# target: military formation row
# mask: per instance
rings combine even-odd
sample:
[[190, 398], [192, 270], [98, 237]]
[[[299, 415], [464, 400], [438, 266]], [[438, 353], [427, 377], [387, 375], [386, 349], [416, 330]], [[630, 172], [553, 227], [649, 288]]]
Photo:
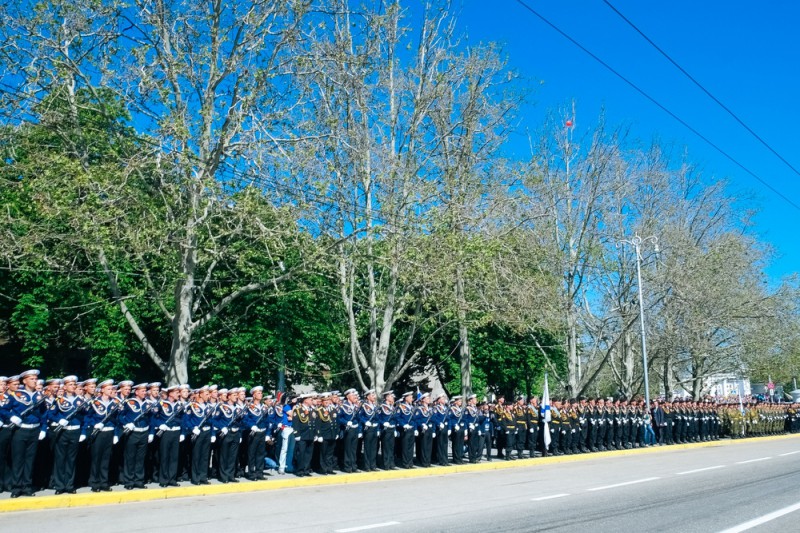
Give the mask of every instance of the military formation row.
[[298, 476], [387, 469], [441, 466], [501, 458], [507, 460], [549, 454], [558, 455], [712, 440], [725, 436], [742, 437], [800, 430], [797, 405], [719, 405], [707, 402], [677, 402], [647, 406], [641, 401], [582, 399], [540, 407], [537, 397], [519, 397], [513, 402], [479, 403], [475, 394], [469, 397], [406, 393], [397, 400], [392, 390], [383, 392], [380, 404], [373, 389], [360, 396], [355, 389], [283, 398], [264, 396], [262, 387], [223, 389], [213, 385], [191, 390], [187, 385], [162, 388], [160, 384], [87, 380], [79, 382], [75, 375], [42, 383], [35, 369], [10, 378], [0, 377], [0, 488], [17, 498], [49, 487], [59, 493], [73, 493], [83, 485], [96, 492], [108, 491], [117, 481], [127, 489], [144, 488], [148, 482], [175, 487], [180, 479], [206, 485], [212, 477], [223, 483], [236, 482], [242, 477], [253, 480], [264, 479], [265, 465], [274, 465], [280, 475], [289, 471]]

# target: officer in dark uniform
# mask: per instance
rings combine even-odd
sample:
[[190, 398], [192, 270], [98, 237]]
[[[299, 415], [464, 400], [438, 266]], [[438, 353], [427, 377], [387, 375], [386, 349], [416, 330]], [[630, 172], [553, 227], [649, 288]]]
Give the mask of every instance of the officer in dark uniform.
[[413, 423], [414, 410], [413, 399], [414, 393], [409, 391], [404, 394], [401, 401], [396, 407], [395, 416], [397, 427], [400, 432], [400, 468], [410, 469], [414, 467], [414, 452], [416, 433]]
[[529, 451], [529, 457], [534, 458], [537, 449], [539, 436], [539, 408], [538, 399], [536, 396], [532, 396], [529, 400], [526, 410], [526, 425], [528, 429], [527, 431], [526, 446]]
[[464, 424], [466, 427], [466, 434], [468, 445], [468, 458], [470, 463], [475, 464], [480, 460], [481, 437], [481, 433], [478, 422], [479, 416], [479, 411], [477, 405], [477, 396], [474, 394], [467, 396], [467, 405], [464, 411]]
[[335, 452], [335, 444], [338, 433], [337, 408], [332, 404], [331, 394], [327, 392], [321, 395], [322, 404], [317, 408], [318, 418], [318, 438], [320, 442], [320, 473], [323, 475], [335, 475], [334, 468], [336, 464]]
[[517, 459], [512, 456], [512, 452], [515, 448], [517, 426], [513, 411], [513, 405], [509, 404], [497, 413], [501, 425], [501, 429], [504, 433], [504, 437], [502, 440], [505, 445], [505, 450], [504, 459], [507, 461]]
[[562, 406], [560, 400], [554, 399], [551, 406], [551, 417], [550, 426], [551, 440], [550, 445], [551, 455], [562, 455], [560, 447], [561, 437], [562, 433], [561, 428], [561, 408]]
[[353, 473], [357, 471], [357, 459], [358, 437], [361, 431], [360, 425], [358, 421], [358, 413], [359, 409], [358, 400], [358, 392], [352, 388], [345, 392], [345, 401], [339, 406], [338, 419], [342, 433], [342, 438], [343, 472], [348, 473]]
[[294, 459], [295, 457], [295, 475], [299, 477], [306, 477], [311, 475], [311, 462], [313, 450], [313, 446], [316, 438], [316, 429], [317, 413], [312, 406], [313, 402], [314, 394], [304, 394], [299, 396], [300, 402], [294, 407], [293, 414], [293, 426], [296, 440]]
[[79, 417], [84, 409], [84, 399], [75, 394], [77, 386], [77, 376], [71, 375], [63, 378], [64, 395], [56, 398], [50, 407], [49, 418], [53, 426], [51, 437], [53, 443], [54, 461], [52, 480], [52, 484], [56, 494], [75, 493], [75, 468], [81, 427], [83, 420]]
[[362, 429], [364, 470], [367, 471], [377, 471], [377, 459], [379, 432], [379, 425], [377, 416], [379, 411], [376, 401], [377, 396], [374, 389], [370, 389], [364, 393], [364, 401], [359, 408], [358, 415], [359, 424]]
[[528, 426], [527, 423], [527, 410], [525, 404], [525, 396], [519, 395], [516, 399], [512, 412], [516, 426], [515, 442], [516, 456], [518, 459], [522, 459], [527, 441]]
[[419, 465], [426, 468], [431, 466], [434, 425], [432, 420], [434, 411], [430, 404], [431, 399], [430, 394], [426, 392], [421, 395], [415, 412], [414, 423], [418, 433], [417, 446], [417, 456]]
[[494, 421], [494, 417], [487, 399], [483, 399], [479, 405], [480, 414], [478, 420], [479, 434], [482, 438], [482, 450], [485, 449], [485, 457], [489, 463], [492, 459], [492, 444], [494, 435], [493, 435], [495, 426]]
[[150, 425], [150, 411], [154, 405], [147, 402], [147, 383], [141, 383], [133, 386], [133, 395], [125, 400], [122, 405], [119, 416], [119, 422], [122, 427], [123, 466], [121, 479], [124, 487], [128, 490], [136, 488], [145, 488], [145, 463]]
[[257, 386], [250, 389], [252, 401], [246, 408], [242, 424], [247, 451], [247, 478], [251, 480], [263, 480], [266, 454], [266, 434], [269, 424], [267, 406], [263, 405], [263, 386]]

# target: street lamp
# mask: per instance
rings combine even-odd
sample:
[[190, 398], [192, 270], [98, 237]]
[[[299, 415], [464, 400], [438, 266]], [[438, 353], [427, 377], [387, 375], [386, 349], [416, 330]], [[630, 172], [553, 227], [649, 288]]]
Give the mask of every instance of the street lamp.
[[653, 243], [656, 254], [659, 252], [658, 243], [658, 239], [655, 235], [643, 238], [636, 234], [632, 239], [620, 239], [618, 244], [628, 244], [634, 247], [636, 254], [637, 277], [638, 293], [640, 313], [641, 344], [643, 363], [645, 398], [646, 405], [649, 410], [650, 404], [648, 367], [646, 343], [643, 298], [642, 282], [641, 273], [641, 246], [645, 243]]

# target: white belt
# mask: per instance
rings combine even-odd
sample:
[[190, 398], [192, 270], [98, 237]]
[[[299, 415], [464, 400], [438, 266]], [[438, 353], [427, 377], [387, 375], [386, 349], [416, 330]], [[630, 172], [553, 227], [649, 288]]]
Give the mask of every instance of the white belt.
[[201, 428], [201, 431], [205, 432], [210, 430], [212, 428], [209, 426], [205, 426]]
[[260, 433], [265, 431], [265, 429], [258, 428], [253, 432]]
[[145, 432], [149, 430], [149, 428], [145, 427], [141, 428], [135, 427], [133, 430], [133, 432], [138, 433]]
[[64, 429], [65, 430], [75, 430], [80, 429], [81, 426], [79, 425], [73, 425], [69, 426], [65, 426]]
[[99, 430], [102, 432], [104, 432], [112, 431], [116, 428], [107, 426], [102, 428]]
[[239, 428], [231, 428], [230, 431], [234, 433], [239, 431]]
[[181, 429], [181, 427], [179, 426], [173, 426], [175, 427], [170, 427], [166, 430], [169, 431], [177, 431]]
[[20, 428], [26, 429], [30, 429], [37, 428], [41, 426], [41, 424], [22, 424], [21, 423]]

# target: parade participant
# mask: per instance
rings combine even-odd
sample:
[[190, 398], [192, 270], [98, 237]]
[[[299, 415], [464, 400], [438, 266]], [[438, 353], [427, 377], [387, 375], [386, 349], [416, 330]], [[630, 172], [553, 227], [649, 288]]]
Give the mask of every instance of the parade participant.
[[417, 444], [417, 455], [419, 465], [426, 468], [431, 466], [434, 425], [432, 419], [434, 412], [430, 405], [431, 400], [430, 393], [426, 392], [421, 395], [414, 417], [414, 426], [416, 427], [418, 435]]
[[449, 466], [448, 449], [449, 436], [450, 432], [448, 425], [448, 416], [449, 410], [447, 404], [448, 399], [445, 393], [440, 393], [436, 399], [436, 403], [433, 408], [432, 422], [434, 426], [434, 448], [436, 452], [436, 461], [439, 466]]
[[[485, 449], [486, 456], [486, 460], [490, 462], [492, 459], [492, 445], [494, 428], [493, 415], [488, 401], [484, 398], [479, 405], [480, 413], [478, 421], [479, 430], [479, 434], [481, 437], [481, 450]], [[479, 455], [483, 454], [479, 451]]]
[[90, 467], [89, 484], [93, 492], [110, 491], [109, 471], [112, 448], [119, 440], [117, 414], [120, 403], [114, 396], [114, 380], [107, 380], [98, 384], [99, 395], [89, 405], [82, 429], [81, 440], [87, 440], [90, 448]]
[[396, 430], [395, 409], [394, 405], [395, 401], [395, 397], [392, 390], [382, 392], [383, 400], [377, 417], [380, 428], [382, 462], [384, 470], [392, 470], [396, 469], [395, 462], [395, 446]]
[[152, 414], [148, 442], [153, 442], [156, 437], [158, 438], [159, 467], [157, 479], [160, 487], [178, 486], [177, 479], [179, 455], [179, 444], [181, 435], [180, 413], [183, 408], [179, 401], [180, 388], [176, 385], [166, 388], [167, 399], [160, 399]]
[[236, 464], [240, 439], [239, 430], [240, 432], [239, 421], [243, 415], [242, 407], [237, 405], [239, 397], [237, 388], [233, 388], [228, 391], [227, 401], [222, 401], [223, 397], [220, 393], [220, 403], [211, 419], [215, 434], [211, 438], [220, 442], [217, 449], [219, 454], [218, 478], [221, 483], [239, 482], [236, 478]]
[[336, 462], [335, 453], [335, 444], [338, 433], [337, 408], [332, 403], [331, 393], [327, 392], [321, 395], [321, 405], [316, 408], [318, 417], [318, 442], [320, 442], [320, 473], [323, 475], [335, 475], [334, 469]]
[[190, 448], [190, 475], [191, 483], [195, 485], [209, 484], [209, 466], [211, 449], [211, 423], [210, 419], [213, 414], [213, 408], [208, 404], [209, 392], [208, 387], [201, 387], [195, 395], [194, 401], [188, 402], [184, 409], [184, 414], [182, 420], [182, 433], [189, 436], [188, 440]]
[[263, 480], [266, 454], [266, 434], [268, 426], [268, 408], [263, 403], [263, 386], [257, 386], [250, 389], [252, 400], [246, 408], [242, 422], [243, 438], [242, 445], [246, 447], [246, 456], [247, 460], [246, 471], [246, 478], [252, 480]]
[[345, 400], [339, 408], [338, 419], [342, 434], [342, 444], [343, 466], [342, 471], [346, 473], [353, 473], [357, 471], [357, 454], [358, 440], [361, 429], [358, 420], [358, 394], [356, 390], [352, 388], [345, 392]]
[[479, 412], [477, 405], [477, 397], [474, 393], [467, 397], [467, 405], [465, 409], [463, 422], [466, 427], [466, 432], [465, 436], [468, 446], [468, 459], [470, 463], [474, 464], [478, 462], [480, 458], [481, 436], [481, 431], [478, 424]]
[[527, 422], [527, 411], [525, 405], [525, 396], [521, 395], [517, 397], [512, 410], [514, 421], [516, 426], [515, 435], [515, 444], [514, 448], [517, 453], [516, 457], [522, 460], [527, 440], [527, 433], [528, 429]]
[[413, 468], [414, 450], [416, 434], [418, 433], [414, 427], [412, 419], [414, 414], [413, 397], [414, 393], [410, 391], [403, 394], [401, 402], [397, 405], [395, 413], [395, 418], [400, 435], [400, 468], [409, 469]]
[[300, 402], [293, 408], [293, 425], [296, 444], [295, 451], [295, 475], [299, 477], [306, 477], [311, 475], [311, 462], [313, 451], [313, 447], [316, 435], [316, 429], [317, 413], [313, 406], [314, 394], [304, 394], [299, 396]]
[[37, 390], [39, 370], [27, 370], [19, 375], [19, 381], [21, 385], [9, 398], [8, 410], [10, 414], [9, 421], [14, 426], [10, 445], [12, 461], [11, 480], [11, 497], [16, 498], [22, 495], [29, 496], [33, 495], [33, 475], [34, 463], [38, 441], [44, 439], [46, 427], [46, 397]]
[[77, 376], [71, 375], [63, 378], [64, 393], [55, 400], [49, 410], [49, 418], [53, 425], [51, 438], [53, 446], [53, 465], [52, 484], [55, 494], [75, 493], [75, 471], [78, 446], [83, 420], [82, 413], [87, 405], [83, 399], [76, 394], [77, 386]]
[[539, 434], [539, 410], [538, 397], [532, 396], [529, 400], [526, 411], [528, 434], [527, 432], [526, 446], [529, 451], [529, 457], [534, 458], [537, 449]]
[[452, 398], [448, 414], [448, 427], [451, 439], [452, 460], [453, 464], [462, 464], [464, 455], [465, 430], [463, 418], [464, 414], [464, 410], [462, 405], [463, 401], [462, 396], [457, 395]]
[[358, 414], [359, 423], [362, 429], [363, 443], [363, 451], [364, 469], [367, 471], [377, 471], [377, 457], [379, 433], [379, 425], [377, 417], [379, 410], [376, 401], [377, 397], [374, 389], [370, 389], [364, 393], [364, 401], [361, 405]]
[[119, 423], [122, 427], [123, 465], [121, 479], [124, 487], [128, 490], [145, 487], [145, 462], [150, 424], [150, 414], [156, 405], [147, 401], [148, 383], [141, 383], [132, 387], [133, 394], [123, 402], [119, 416]]

